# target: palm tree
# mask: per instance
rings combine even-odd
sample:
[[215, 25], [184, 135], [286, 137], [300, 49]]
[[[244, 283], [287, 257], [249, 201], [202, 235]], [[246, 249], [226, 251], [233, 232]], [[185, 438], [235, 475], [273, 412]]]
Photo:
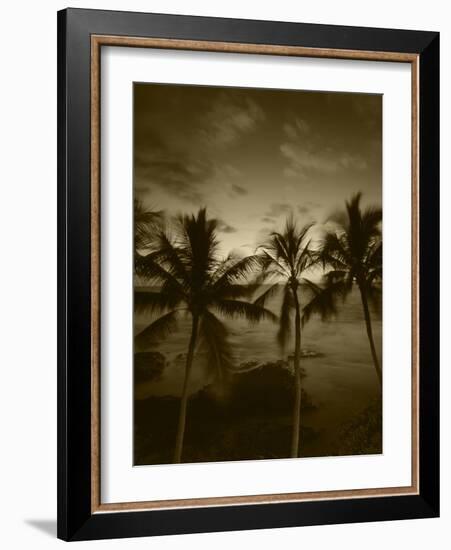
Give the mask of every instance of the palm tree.
[[163, 212], [145, 208], [139, 199], [135, 198], [134, 201], [134, 249], [135, 267], [141, 256], [140, 251], [143, 251], [151, 245], [152, 235], [157, 231], [163, 220]]
[[277, 338], [280, 347], [284, 350], [291, 333], [292, 320], [291, 315], [294, 310], [294, 325], [295, 341], [294, 364], [295, 398], [293, 410], [291, 457], [298, 457], [299, 451], [301, 404], [301, 397], [302, 393], [300, 364], [301, 354], [301, 305], [300, 294], [302, 289], [307, 287], [309, 282], [303, 275], [316, 261], [316, 256], [310, 248], [310, 240], [307, 240], [307, 235], [313, 224], [308, 224], [299, 229], [292, 216], [287, 219], [283, 232], [272, 232], [267, 241], [259, 247], [261, 251], [260, 258], [261, 273], [256, 283], [271, 283], [268, 289], [255, 300], [254, 304], [264, 307], [268, 299], [280, 290], [280, 284], [283, 283], [283, 298], [279, 318], [279, 327]]
[[137, 311], [163, 314], [136, 336], [138, 344], [147, 344], [166, 336], [174, 330], [181, 315], [188, 314], [191, 319], [191, 329], [185, 368], [173, 462], [178, 464], [182, 457], [190, 379], [196, 347], [199, 340], [207, 350], [209, 364], [220, 378], [231, 367], [232, 359], [227, 340], [228, 330], [217, 314], [228, 319], [244, 318], [254, 323], [264, 319], [277, 320], [276, 316], [264, 307], [242, 299], [249, 293], [249, 286], [242, 283], [258, 264], [258, 258], [254, 256], [239, 258], [232, 255], [223, 260], [218, 256], [217, 221], [207, 218], [206, 209], [201, 209], [196, 216], [179, 216], [176, 220], [173, 235], [162, 230], [157, 233], [152, 251], [142, 259], [139, 265], [139, 275], [145, 277], [149, 283], [161, 287], [158, 291], [148, 291], [135, 294], [135, 307]]
[[368, 338], [373, 361], [379, 382], [382, 388], [382, 372], [374, 342], [369, 304], [371, 301], [376, 307], [379, 303], [380, 293], [380, 282], [382, 278], [382, 237], [381, 232], [382, 210], [378, 207], [370, 207], [362, 211], [360, 205], [361, 193], [356, 193], [346, 204], [346, 211], [335, 218], [338, 223], [334, 228], [327, 231], [321, 246], [320, 254], [324, 267], [330, 270], [324, 275], [325, 285], [321, 292], [316, 292], [317, 300], [311, 302], [307, 316], [315, 310], [317, 303], [328, 301], [332, 309], [336, 307], [332, 303], [338, 296], [345, 300], [355, 283], [359, 288]]

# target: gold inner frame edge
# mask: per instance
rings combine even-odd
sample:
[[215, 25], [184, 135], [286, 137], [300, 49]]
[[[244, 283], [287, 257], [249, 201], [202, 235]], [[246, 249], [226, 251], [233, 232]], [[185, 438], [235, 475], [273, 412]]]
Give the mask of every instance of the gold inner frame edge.
[[[419, 319], [419, 76], [419, 55], [410, 53], [351, 50], [257, 44], [134, 37], [106, 35], [91, 35], [91, 259], [91, 513], [103, 513], [123, 511], [239, 505], [264, 504], [282, 502], [303, 502], [317, 500], [413, 495], [419, 494]], [[100, 165], [100, 82], [101, 78], [100, 55], [102, 46], [130, 47], [255, 54], [340, 59], [347, 59], [410, 63], [412, 76], [411, 83], [411, 120], [412, 204], [412, 372], [412, 476], [411, 485], [406, 487], [395, 487], [291, 493], [162, 500], [135, 502], [101, 503], [100, 474], [100, 188], [101, 184]]]

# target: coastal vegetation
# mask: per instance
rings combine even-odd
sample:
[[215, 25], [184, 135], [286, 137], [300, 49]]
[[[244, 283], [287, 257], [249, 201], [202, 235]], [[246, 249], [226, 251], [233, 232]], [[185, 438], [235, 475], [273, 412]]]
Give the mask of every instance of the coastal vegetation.
[[207, 218], [206, 209], [200, 209], [196, 216], [180, 216], [174, 222], [171, 229], [159, 229], [154, 235], [151, 251], [135, 264], [137, 273], [152, 285], [159, 285], [159, 290], [135, 293], [135, 311], [140, 312], [157, 313], [161, 315], [135, 337], [139, 344], [150, 344], [176, 330], [180, 315], [188, 315], [191, 319], [191, 330], [186, 358], [184, 378], [178, 421], [173, 462], [179, 463], [182, 457], [190, 379], [196, 349], [199, 343], [207, 350], [209, 366], [220, 380], [232, 366], [231, 355], [227, 340], [228, 328], [220, 317], [227, 319], [244, 318], [252, 323], [265, 319], [276, 320], [276, 316], [263, 306], [246, 300], [250, 288], [244, 282], [255, 266], [257, 258], [253, 256], [238, 258], [232, 255], [222, 260], [217, 254], [217, 220]]
[[346, 210], [335, 216], [333, 227], [328, 230], [320, 245], [319, 254], [324, 267], [327, 271], [324, 276], [325, 282], [325, 292], [330, 295], [332, 300], [339, 298], [345, 300], [351, 291], [354, 284], [357, 286], [360, 294], [366, 329], [373, 361], [379, 383], [382, 389], [382, 371], [375, 347], [369, 303], [370, 301], [376, 308], [380, 304], [382, 272], [382, 236], [381, 232], [382, 210], [378, 207], [370, 207], [362, 211], [360, 205], [361, 193], [356, 193], [346, 204]]
[[[316, 433], [301, 423], [302, 414], [309, 414], [318, 406], [301, 385], [306, 371], [301, 367], [305, 358], [314, 361], [316, 355], [306, 348], [302, 337], [305, 326], [315, 315], [326, 321], [337, 315], [354, 286], [358, 289], [362, 308], [362, 324], [365, 328], [378, 383], [382, 389], [382, 371], [374, 339], [371, 311], [380, 303], [382, 272], [382, 211], [378, 207], [360, 208], [361, 193], [346, 201], [344, 210], [330, 218], [325, 224], [301, 224], [291, 213], [280, 229], [265, 236], [251, 255], [239, 255], [234, 252], [225, 257], [220, 255], [219, 220], [210, 217], [204, 207], [194, 215], [181, 215], [168, 220], [162, 212], [148, 210], [135, 201], [135, 225], [134, 268], [136, 280], [134, 296], [135, 314], [147, 317], [148, 323], [135, 334], [135, 384], [152, 383], [164, 374], [167, 360], [153, 348], [179, 330], [182, 322], [189, 327], [186, 350], [180, 360], [183, 373], [181, 396], [156, 396], [135, 402], [135, 429], [139, 436], [135, 452], [135, 464], [308, 456], [307, 447], [314, 444]], [[269, 322], [274, 326], [273, 337], [280, 350], [281, 360], [263, 363], [251, 360], [237, 365], [230, 340], [230, 321], [241, 320], [252, 325]], [[360, 427], [355, 431], [352, 422], [337, 428], [337, 436], [323, 452], [329, 454], [377, 452], [381, 438], [380, 403], [379, 399], [354, 420]], [[190, 388], [194, 369], [200, 363], [207, 366], [205, 384], [196, 392]], [[149, 417], [164, 418], [167, 429], [149, 428], [146, 421]], [[274, 309], [275, 296], [281, 296], [278, 309]], [[286, 349], [294, 339], [294, 350]]]
[[294, 332], [295, 338], [294, 361], [294, 394], [291, 448], [291, 457], [298, 457], [299, 449], [301, 406], [302, 393], [301, 380], [301, 313], [300, 295], [305, 288], [310, 289], [311, 282], [304, 276], [317, 261], [317, 254], [310, 249], [311, 240], [307, 237], [312, 224], [307, 224], [299, 228], [293, 217], [289, 217], [282, 232], [272, 232], [267, 241], [260, 246], [259, 265], [261, 273], [257, 278], [258, 284], [270, 283], [269, 288], [255, 300], [254, 304], [264, 306], [269, 298], [281, 289], [279, 284], [283, 284], [283, 297], [279, 317], [279, 329], [277, 333], [277, 340], [283, 352], [293, 328], [292, 314], [294, 311]]

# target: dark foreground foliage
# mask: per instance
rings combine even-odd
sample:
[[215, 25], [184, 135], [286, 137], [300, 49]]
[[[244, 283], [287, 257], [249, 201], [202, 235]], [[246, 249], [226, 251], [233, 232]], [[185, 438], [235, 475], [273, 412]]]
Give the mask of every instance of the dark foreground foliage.
[[158, 352], [154, 352], [138, 352], [134, 354], [134, 378], [135, 384], [145, 382], [155, 381], [160, 378], [166, 365], [166, 361], [164, 355]]
[[[293, 376], [288, 369], [282, 368], [277, 362], [266, 364], [253, 370], [231, 376], [222, 392], [217, 387], [209, 386], [191, 396], [188, 404], [189, 416], [186, 429], [186, 437], [183, 462], [192, 462], [284, 458], [289, 457], [292, 422], [292, 404], [294, 389]], [[135, 464], [159, 464], [171, 462], [180, 400], [176, 397], [162, 397], [151, 397], [145, 400], [135, 402]], [[315, 431], [307, 425], [301, 425], [301, 438], [305, 443], [315, 438]], [[315, 409], [309, 396], [303, 390], [302, 407], [305, 413]]]
[[353, 420], [342, 427], [339, 434], [339, 442], [337, 446], [338, 455], [344, 455], [378, 454], [382, 453], [382, 404], [380, 399], [374, 401], [371, 405], [364, 409], [360, 415]]

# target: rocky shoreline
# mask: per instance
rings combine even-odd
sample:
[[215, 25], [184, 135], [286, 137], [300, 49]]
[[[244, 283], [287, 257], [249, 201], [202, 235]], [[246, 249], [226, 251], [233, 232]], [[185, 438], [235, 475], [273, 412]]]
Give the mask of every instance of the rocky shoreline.
[[[285, 358], [263, 362], [254, 360], [241, 362], [237, 368], [230, 371], [221, 384], [211, 382], [192, 393], [189, 400], [184, 457], [184, 462], [198, 462], [284, 458], [289, 457], [292, 425], [292, 410], [294, 395], [293, 372], [293, 353]], [[157, 395], [140, 394], [140, 388], [149, 387], [159, 383], [164, 376], [165, 370], [175, 363], [177, 371], [184, 368], [185, 354], [178, 354], [171, 363], [162, 353], [154, 351], [135, 353], [134, 451], [134, 461], [135, 465], [154, 464], [163, 464], [171, 462], [180, 403], [178, 395], [163, 394]], [[316, 411], [321, 412], [320, 405], [315, 403], [311, 395], [303, 388], [302, 393], [301, 440], [301, 456], [335, 456], [355, 454], [372, 454], [381, 452], [382, 436], [381, 410], [379, 404], [373, 404], [346, 423], [339, 427], [323, 441], [323, 428], [314, 428]], [[302, 358], [309, 359], [324, 357], [321, 353], [303, 349]], [[301, 365], [301, 377], [308, 376]]]
[[[243, 368], [232, 371], [221, 387], [213, 382], [190, 396], [184, 459], [188, 462], [227, 460], [242, 460], [262, 458], [284, 458], [289, 456], [292, 408], [294, 393], [293, 375], [289, 360], [279, 360], [263, 363], [245, 363]], [[179, 398], [174, 396], [153, 396], [135, 401], [135, 464], [158, 464], [170, 462], [179, 406]], [[313, 411], [316, 407], [310, 395], [303, 389], [302, 394], [302, 410], [304, 414]], [[302, 424], [301, 433], [305, 442], [317, 435], [312, 428]], [[160, 355], [148, 356], [158, 362], [159, 369], [152, 368], [152, 372], [161, 372], [164, 356]]]
[[[156, 351], [143, 351], [135, 353], [134, 358], [134, 363], [135, 383], [158, 381], [164, 373], [165, 368], [171, 363], [162, 352]], [[263, 361], [251, 360], [242, 362], [231, 371], [234, 373], [243, 373], [268, 366], [272, 366], [285, 369], [292, 372], [293, 368], [294, 353], [289, 353], [285, 359], [279, 359], [271, 361]], [[310, 349], [301, 349], [301, 359], [311, 359], [324, 357], [324, 354]], [[186, 353], [178, 353], [173, 360], [173, 363], [183, 367], [186, 359]], [[305, 370], [301, 367], [301, 375], [305, 377]]]

